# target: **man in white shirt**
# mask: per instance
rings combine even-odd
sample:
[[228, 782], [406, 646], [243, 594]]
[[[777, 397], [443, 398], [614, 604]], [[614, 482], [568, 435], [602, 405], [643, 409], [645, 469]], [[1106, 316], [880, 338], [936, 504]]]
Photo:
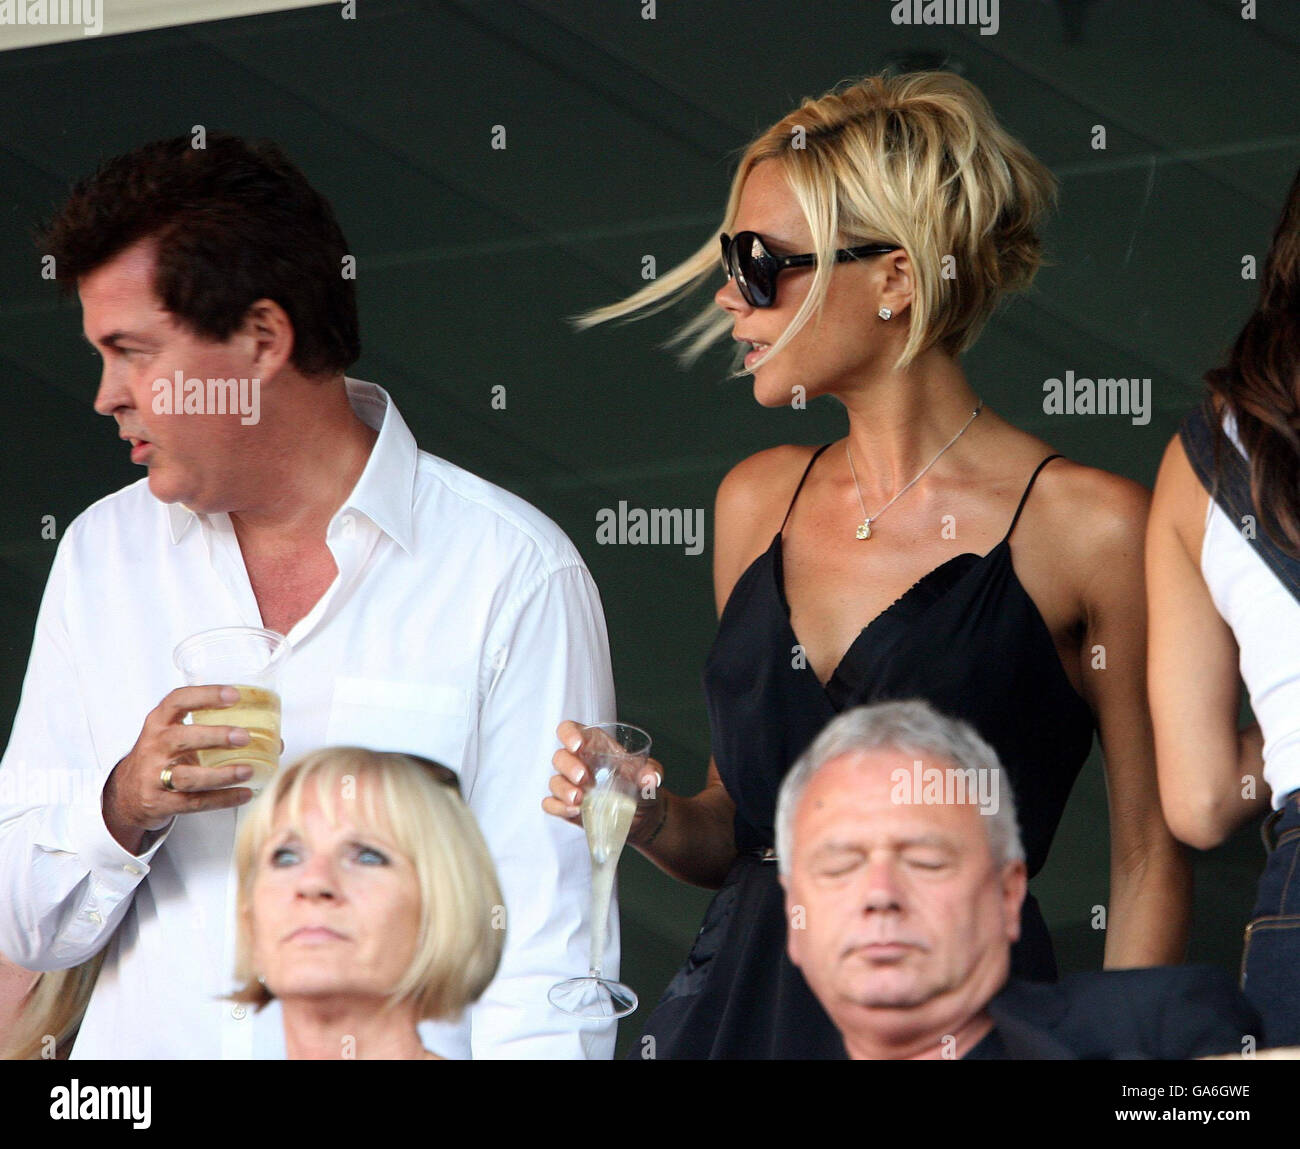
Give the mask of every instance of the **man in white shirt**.
[[77, 1058], [233, 1058], [283, 1055], [278, 1013], [221, 1001], [233, 979], [233, 838], [248, 767], [199, 768], [195, 749], [247, 742], [246, 731], [183, 724], [189, 710], [223, 703], [223, 684], [179, 688], [171, 651], [190, 633], [226, 625], [266, 626], [287, 635], [294, 649], [281, 675], [285, 760], [327, 744], [416, 752], [454, 768], [494, 856], [506, 902], [507, 946], [497, 979], [462, 1021], [422, 1028], [427, 1047], [448, 1057], [610, 1057], [614, 1025], [573, 1019], [548, 1005], [548, 986], [585, 970], [590, 869], [582, 832], [540, 812], [559, 720], [615, 718], [606, 632], [596, 589], [577, 551], [553, 523], [519, 498], [419, 449], [384, 390], [343, 376], [360, 352], [352, 280], [341, 273], [348, 249], [328, 204], [275, 148], [211, 134], [200, 151], [183, 138], [148, 145], [109, 162], [75, 190], [46, 235], [61, 281], [80, 292], [85, 336], [105, 359], [95, 410], [113, 417], [148, 477], [92, 505], [64, 533], [47, 583], [14, 730], [0, 768], [0, 953], [34, 971], [70, 968], [107, 946], [107, 956], [72, 1055]]

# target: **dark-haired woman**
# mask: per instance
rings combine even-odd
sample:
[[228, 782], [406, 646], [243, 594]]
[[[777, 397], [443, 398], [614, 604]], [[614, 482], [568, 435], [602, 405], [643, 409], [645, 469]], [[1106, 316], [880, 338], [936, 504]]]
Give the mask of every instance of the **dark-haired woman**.
[[[1273, 1045], [1300, 1045], [1300, 718], [1300, 178], [1298, 172], [1264, 267], [1258, 304], [1237, 339], [1226, 365], [1207, 374], [1208, 396], [1168, 446], [1157, 482], [1146, 547], [1150, 609], [1150, 691], [1161, 794], [1168, 823], [1179, 838], [1204, 850], [1213, 847], [1272, 802], [1263, 833], [1269, 854], [1246, 935], [1242, 964], [1243, 989], [1264, 1018], [1266, 1041]], [[1244, 682], [1257, 721], [1239, 731], [1240, 693]]]

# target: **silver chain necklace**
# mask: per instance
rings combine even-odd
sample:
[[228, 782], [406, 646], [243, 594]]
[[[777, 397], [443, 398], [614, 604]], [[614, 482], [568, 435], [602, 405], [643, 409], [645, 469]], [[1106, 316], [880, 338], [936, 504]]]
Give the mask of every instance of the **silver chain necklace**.
[[961, 429], [953, 437], [916, 476], [904, 486], [882, 507], [873, 515], [868, 516], [854, 467], [848, 439], [846, 437], [846, 453], [858, 500], [864, 519], [856, 529], [856, 538], [860, 540], [870, 539], [872, 535], [871, 524], [877, 519], [932, 468], [942, 455], [962, 436], [982, 410], [984, 400], [980, 399], [977, 406]]

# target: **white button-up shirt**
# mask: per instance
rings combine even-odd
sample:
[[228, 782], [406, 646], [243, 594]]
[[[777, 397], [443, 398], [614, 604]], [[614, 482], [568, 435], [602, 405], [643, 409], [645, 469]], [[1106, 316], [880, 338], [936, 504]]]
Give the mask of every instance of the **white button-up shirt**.
[[[374, 385], [348, 380], [352, 408], [379, 434], [363, 473], [326, 532], [339, 575], [288, 637], [294, 648], [281, 676], [285, 761], [322, 746], [346, 744], [419, 753], [454, 768], [495, 861], [506, 904], [507, 941], [498, 976], [460, 1022], [423, 1025], [425, 1044], [447, 1057], [611, 1057], [614, 1024], [574, 1019], [548, 1005], [551, 983], [587, 972], [590, 864], [582, 830], [542, 812], [559, 720], [610, 721], [616, 716], [607, 636], [597, 590], [576, 549], [555, 524], [522, 499], [421, 450], [386, 393]], [[231, 852], [239, 810], [180, 815], [134, 856], [108, 834], [100, 801], [107, 774], [133, 747], [147, 713], [183, 679], [171, 661], [175, 644], [197, 630], [262, 623], [229, 515], [203, 515], [153, 498], [144, 479], [92, 505], [69, 526], [59, 546], [45, 591], [14, 729], [0, 768], [0, 951], [22, 966], [46, 971], [78, 965], [107, 944], [108, 953], [72, 1055], [79, 1058], [196, 1058], [284, 1056], [278, 1007], [252, 1012], [220, 998], [233, 987], [235, 882]], [[617, 970], [616, 918], [608, 969]]]

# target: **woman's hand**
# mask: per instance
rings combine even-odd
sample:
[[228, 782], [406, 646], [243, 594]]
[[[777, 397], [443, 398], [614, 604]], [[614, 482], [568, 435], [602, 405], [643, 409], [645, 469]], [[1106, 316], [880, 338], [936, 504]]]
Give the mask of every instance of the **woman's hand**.
[[[542, 800], [543, 811], [578, 826], [582, 826], [581, 807], [584, 792], [590, 786], [589, 769], [578, 754], [582, 744], [582, 727], [574, 721], [564, 721], [556, 730], [562, 746], [553, 756], [554, 773], [550, 780], [550, 795]], [[638, 795], [637, 811], [627, 838], [631, 844], [638, 844], [653, 836], [666, 815], [667, 795], [662, 789], [663, 775], [661, 766], [654, 758], [648, 758], [637, 779]]]

